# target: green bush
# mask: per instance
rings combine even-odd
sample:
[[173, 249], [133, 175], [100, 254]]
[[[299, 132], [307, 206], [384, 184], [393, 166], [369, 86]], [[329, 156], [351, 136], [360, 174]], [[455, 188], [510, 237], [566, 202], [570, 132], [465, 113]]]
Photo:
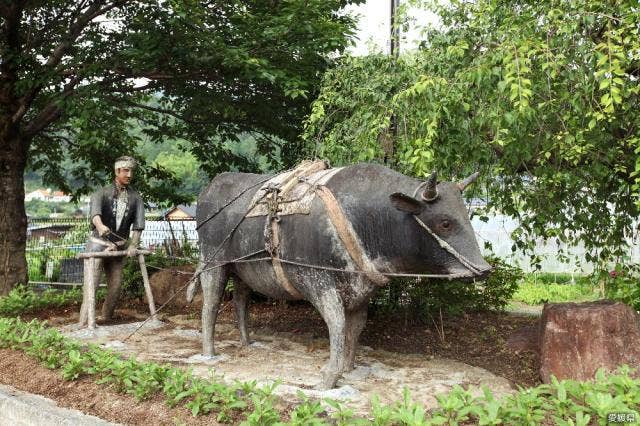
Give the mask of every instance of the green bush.
[[518, 283], [524, 275], [520, 269], [508, 265], [499, 259], [490, 257], [489, 262], [495, 268], [486, 280], [479, 282], [448, 281], [433, 279], [396, 279], [379, 291], [376, 296], [371, 302], [370, 306], [373, 311], [382, 313], [401, 312], [420, 318], [440, 311], [453, 315], [460, 314], [468, 310], [502, 310], [507, 306], [518, 286]]
[[0, 298], [0, 316], [17, 316], [22, 314], [31, 313], [48, 308], [58, 308], [72, 304], [76, 304], [82, 302], [82, 293], [80, 288], [74, 288], [70, 290], [64, 291], [47, 290], [40, 294], [24, 286], [17, 286], [6, 296]]
[[618, 264], [611, 272], [601, 272], [596, 278], [604, 281], [605, 295], [607, 298], [623, 302], [634, 308], [636, 311], [640, 312], [640, 264]]

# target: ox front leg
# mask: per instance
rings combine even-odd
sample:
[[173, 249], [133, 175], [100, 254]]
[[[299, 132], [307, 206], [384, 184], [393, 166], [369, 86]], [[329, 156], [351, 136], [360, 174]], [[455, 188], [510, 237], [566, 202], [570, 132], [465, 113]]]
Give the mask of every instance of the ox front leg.
[[314, 303], [324, 320], [328, 328], [330, 344], [330, 359], [321, 370], [322, 374], [322, 378], [321, 389], [333, 389], [344, 368], [345, 360], [345, 310], [341, 299], [334, 287], [320, 296], [320, 300]]
[[238, 278], [234, 276], [234, 295], [233, 297], [236, 313], [240, 335], [241, 346], [247, 346], [250, 342], [248, 328], [248, 300], [250, 291], [247, 285]]
[[206, 358], [214, 356], [214, 335], [216, 322], [221, 300], [223, 295], [228, 276], [227, 272], [223, 267], [205, 271], [200, 276], [201, 283], [203, 294], [202, 323], [203, 345], [203, 354]]
[[355, 356], [359, 337], [366, 323], [367, 315], [367, 307], [366, 303], [364, 307], [352, 312], [348, 312], [346, 316], [346, 337], [345, 342], [346, 350], [344, 372], [351, 372], [355, 367]]

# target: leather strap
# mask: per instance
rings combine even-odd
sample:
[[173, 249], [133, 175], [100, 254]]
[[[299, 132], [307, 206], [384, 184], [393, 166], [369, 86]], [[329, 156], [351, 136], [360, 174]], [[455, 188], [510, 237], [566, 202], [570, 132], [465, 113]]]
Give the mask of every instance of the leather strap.
[[333, 193], [326, 186], [317, 186], [316, 192], [324, 203], [328, 216], [345, 248], [349, 255], [356, 265], [359, 270], [366, 272], [365, 276], [378, 286], [382, 286], [388, 283], [389, 279], [378, 272], [375, 266], [364, 250], [362, 245], [350, 222], [346, 217]]
[[[293, 297], [296, 299], [303, 299], [303, 295], [298, 291], [288, 279], [284, 271], [282, 264], [279, 259], [279, 256], [272, 256], [272, 263], [276, 277], [281, 286]], [[279, 239], [279, 228], [278, 221], [274, 219], [270, 219], [272, 244], [275, 249], [275, 253], [278, 254], [280, 242]]]

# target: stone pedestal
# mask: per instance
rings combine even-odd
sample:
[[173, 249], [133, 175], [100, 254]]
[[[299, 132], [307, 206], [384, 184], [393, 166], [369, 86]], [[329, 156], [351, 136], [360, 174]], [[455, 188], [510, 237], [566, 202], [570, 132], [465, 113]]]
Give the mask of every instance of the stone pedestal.
[[571, 379], [583, 381], [593, 378], [597, 370], [603, 367], [608, 370], [612, 371], [622, 364], [627, 364], [635, 368], [640, 368], [640, 328], [638, 315], [628, 305], [605, 300], [596, 302], [580, 303], [545, 304], [541, 318], [538, 337], [541, 366], [540, 373], [543, 381], [549, 384], [551, 375], [555, 375], [558, 379]]

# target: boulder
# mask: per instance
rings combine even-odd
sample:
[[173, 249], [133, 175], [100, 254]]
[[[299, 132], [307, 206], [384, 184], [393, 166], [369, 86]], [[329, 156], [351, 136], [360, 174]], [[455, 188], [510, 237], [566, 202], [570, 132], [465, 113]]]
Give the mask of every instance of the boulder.
[[583, 381], [594, 378], [596, 372], [600, 367], [612, 371], [622, 364], [627, 364], [635, 368], [640, 367], [640, 328], [638, 315], [632, 308], [624, 304], [606, 300], [595, 302], [577, 303], [545, 304], [541, 318], [538, 338], [541, 364], [540, 373], [543, 382], [549, 383], [552, 374], [559, 379], [571, 379]]
[[[187, 306], [186, 297], [185, 293], [187, 284], [192, 277], [195, 268], [191, 265], [183, 265], [162, 270], [154, 274], [150, 278], [150, 284], [152, 291], [154, 300], [157, 308], [165, 303], [174, 296], [169, 305], [181, 308]], [[202, 300], [201, 292], [198, 292], [192, 305], [202, 305]], [[145, 302], [147, 301], [145, 295]]]

